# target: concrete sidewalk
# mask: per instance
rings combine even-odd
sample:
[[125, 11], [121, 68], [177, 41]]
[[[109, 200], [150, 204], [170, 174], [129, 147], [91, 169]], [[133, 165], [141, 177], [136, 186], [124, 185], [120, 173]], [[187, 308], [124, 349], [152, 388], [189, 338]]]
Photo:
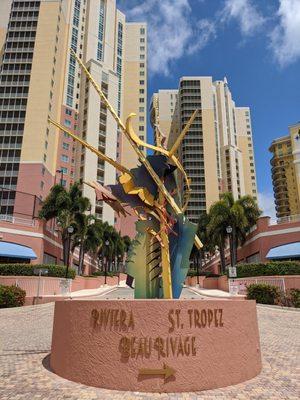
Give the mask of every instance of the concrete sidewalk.
[[233, 295], [227, 292], [221, 290], [215, 289], [209, 289], [201, 288], [198, 286], [188, 286], [188, 288], [198, 294], [202, 295], [206, 297], [218, 298], [223, 299], [237, 299], [241, 300], [245, 298], [245, 296], [243, 295]]
[[58, 301], [70, 299], [70, 300], [74, 299], [89, 298], [98, 297], [105, 294], [117, 289], [118, 287], [123, 285], [121, 280], [120, 285], [112, 285], [114, 286], [106, 285], [102, 285], [101, 287], [94, 289], [86, 289], [78, 291], [70, 292], [65, 294], [53, 295], [47, 295], [39, 297], [38, 301], [35, 300], [35, 304], [44, 304], [46, 303]]

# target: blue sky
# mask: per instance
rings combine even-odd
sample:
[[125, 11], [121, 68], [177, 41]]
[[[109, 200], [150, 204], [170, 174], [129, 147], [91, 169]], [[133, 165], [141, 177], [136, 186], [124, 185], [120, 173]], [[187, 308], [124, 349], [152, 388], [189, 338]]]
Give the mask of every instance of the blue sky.
[[126, 13], [128, 21], [146, 21], [148, 25], [149, 50], [148, 54], [149, 70], [148, 92], [150, 101], [152, 93], [160, 89], [178, 87], [179, 78], [184, 75], [210, 75], [216, 80], [226, 76], [234, 99], [238, 106], [251, 106], [252, 122], [260, 205], [266, 213], [274, 216], [274, 206], [270, 170], [270, 155], [268, 148], [273, 139], [287, 134], [288, 126], [300, 120], [300, 0], [119, 0], [118, 5]]

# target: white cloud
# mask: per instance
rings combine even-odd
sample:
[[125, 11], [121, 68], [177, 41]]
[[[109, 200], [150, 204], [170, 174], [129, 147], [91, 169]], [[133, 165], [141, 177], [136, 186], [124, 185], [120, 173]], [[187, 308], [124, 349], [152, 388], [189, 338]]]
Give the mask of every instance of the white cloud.
[[300, 0], [279, 0], [280, 2], [279, 8], [277, 14], [279, 18], [279, 24], [274, 29], [270, 36], [271, 38], [271, 45], [275, 58], [282, 67], [287, 65], [297, 60], [300, 56]]
[[146, 21], [148, 25], [148, 36], [149, 42], [148, 55], [149, 71], [152, 73], [161, 73], [168, 76], [170, 70], [170, 64], [186, 55], [190, 55], [202, 49], [216, 34], [215, 28], [213, 23], [206, 19], [195, 20], [189, 1], [189, 0], [148, 0], [137, 3], [130, 1], [123, 1], [126, 15], [131, 21]]
[[276, 222], [276, 215], [274, 198], [273, 191], [272, 193], [268, 192], [263, 192], [258, 194], [258, 202], [259, 206], [263, 212], [263, 215], [271, 217], [271, 222]]
[[[238, 23], [240, 27], [241, 33], [246, 36], [249, 36], [253, 34], [265, 23], [265, 19], [259, 12], [256, 8], [251, 0], [225, 0], [225, 4], [220, 14], [221, 20], [223, 22], [230, 21], [235, 19]], [[300, 1], [296, 0], [294, 1]]]

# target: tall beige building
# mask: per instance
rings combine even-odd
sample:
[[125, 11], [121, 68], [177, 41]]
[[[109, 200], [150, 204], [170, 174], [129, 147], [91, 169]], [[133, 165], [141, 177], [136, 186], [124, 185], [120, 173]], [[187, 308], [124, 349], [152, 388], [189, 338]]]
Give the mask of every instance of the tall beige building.
[[[213, 82], [211, 77], [181, 77], [178, 91], [160, 91], [153, 96], [151, 111], [151, 121], [153, 125], [162, 121], [168, 121], [165, 129], [169, 128], [168, 137], [168, 148], [173, 144], [195, 109], [199, 109], [199, 113], [194, 121], [179, 150], [179, 155], [183, 165], [192, 182], [191, 186], [192, 192], [187, 210], [188, 216], [196, 222], [201, 212], [207, 211], [212, 204], [219, 199], [220, 193], [228, 191], [233, 193], [234, 197], [238, 198], [245, 194], [250, 194], [256, 199], [257, 195], [255, 165], [253, 150], [251, 122], [250, 112], [249, 108], [236, 107], [234, 102], [226, 79]], [[171, 92], [173, 97], [177, 98], [177, 102], [171, 106]], [[187, 189], [181, 181], [183, 196]]]
[[172, 124], [176, 125], [173, 129], [177, 129], [177, 120], [175, 123], [175, 115], [177, 115], [177, 109], [176, 109], [178, 102], [177, 103], [178, 90], [159, 90], [158, 92], [153, 94], [150, 107], [151, 113], [150, 118], [152, 126], [154, 130], [154, 139], [156, 143], [157, 137], [157, 130], [159, 130], [158, 134], [162, 134], [167, 144], [169, 136], [171, 129]]
[[[146, 94], [147, 83], [146, 62], [146, 24], [127, 24], [125, 15], [117, 9], [115, 0], [1, 0], [0, 5], [0, 185], [5, 191], [5, 196], [1, 196], [1, 214], [16, 214], [15, 200], [18, 192], [31, 193], [40, 199], [44, 199], [55, 182], [67, 187], [79, 178], [84, 182], [97, 180], [104, 184], [116, 182], [116, 170], [109, 165], [105, 164], [79, 146], [66, 134], [62, 135], [52, 126], [48, 124], [48, 117], [60, 122], [75, 134], [79, 135], [114, 159], [123, 159], [121, 137], [116, 123], [101, 102], [95, 91], [87, 81], [68, 49], [72, 48], [87, 65], [111, 103], [122, 118], [130, 111], [138, 115], [136, 129], [146, 139], [146, 117], [147, 113]], [[92, 209], [100, 218], [114, 224], [114, 214], [108, 206], [95, 203], [95, 194], [89, 187], [83, 184], [84, 195], [88, 196], [92, 203]], [[128, 162], [132, 159], [128, 151]], [[128, 109], [123, 108], [128, 103]]]
[[[130, 113], [134, 112], [136, 115], [132, 120], [134, 130], [142, 141], [147, 141], [147, 27], [145, 23], [136, 23], [131, 22], [126, 24], [125, 41], [124, 50], [125, 54], [124, 61], [124, 85], [123, 108], [123, 119], [126, 119]], [[119, 149], [120, 155], [119, 159], [121, 163], [128, 168], [136, 167], [138, 160], [136, 154], [126, 138], [120, 137], [119, 144]]]
[[275, 201], [276, 215], [279, 218], [291, 217], [300, 214], [300, 123], [298, 123], [289, 127], [289, 135], [275, 139], [272, 143], [269, 150], [273, 155], [271, 161], [272, 171], [272, 178]]
[[1, 200], [1, 214], [13, 214], [16, 196], [17, 192], [29, 192], [43, 199], [53, 183], [56, 169], [58, 138], [54, 128], [48, 125], [47, 119], [50, 114], [53, 119], [60, 120], [63, 97], [62, 87], [64, 78], [70, 8], [67, 1], [29, 1], [1, 0], [0, 5], [0, 47], [1, 51], [0, 74], [0, 186], [5, 192], [5, 199]]

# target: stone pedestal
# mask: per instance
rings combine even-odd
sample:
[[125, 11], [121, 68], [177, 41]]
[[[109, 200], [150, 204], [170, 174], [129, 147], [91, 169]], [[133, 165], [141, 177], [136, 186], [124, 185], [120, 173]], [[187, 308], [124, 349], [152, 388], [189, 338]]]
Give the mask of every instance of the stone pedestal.
[[54, 372], [67, 379], [87, 385], [103, 388], [128, 391], [155, 392], [180, 392], [199, 391], [233, 385], [255, 377], [261, 371], [261, 360], [256, 308], [255, 301], [239, 300], [79, 300], [56, 302], [50, 366]]

